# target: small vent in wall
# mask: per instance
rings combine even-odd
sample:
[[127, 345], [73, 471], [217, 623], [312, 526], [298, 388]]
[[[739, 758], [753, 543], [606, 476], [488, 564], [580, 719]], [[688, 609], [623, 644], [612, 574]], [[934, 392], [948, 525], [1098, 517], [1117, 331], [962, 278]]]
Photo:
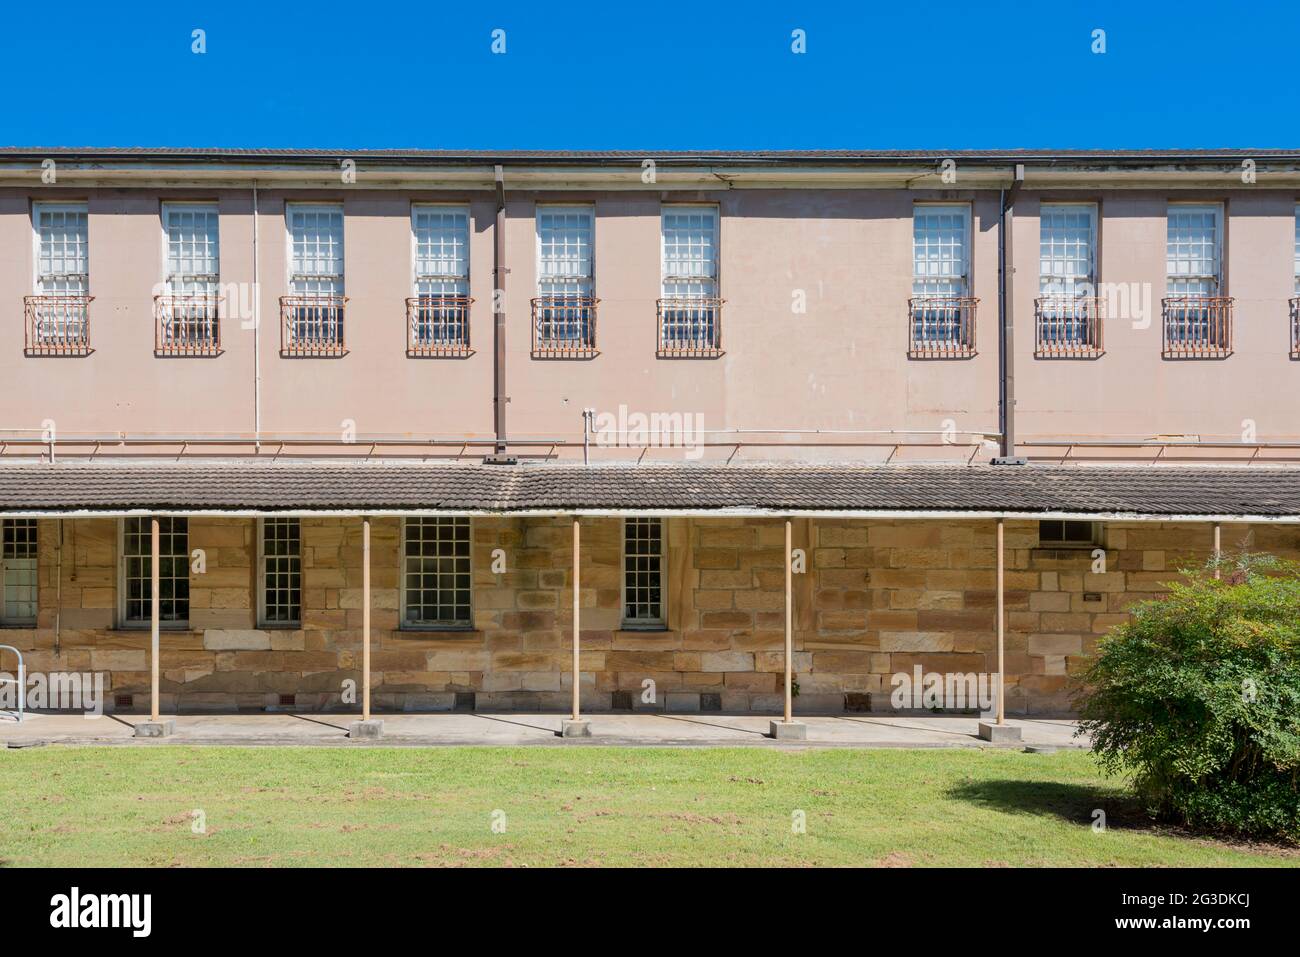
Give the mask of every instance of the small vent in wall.
[[296, 704], [296, 694], [280, 694], [278, 697], [279, 706], [284, 707], [294, 707]]
[[127, 694], [119, 694], [114, 697], [115, 708], [120, 709], [130, 709], [133, 705], [133, 695]]
[[630, 691], [613, 691], [611, 694], [611, 709], [617, 711], [628, 711], [632, 710], [632, 695]]
[[455, 692], [454, 709], [460, 711], [473, 711], [476, 707], [476, 692]]

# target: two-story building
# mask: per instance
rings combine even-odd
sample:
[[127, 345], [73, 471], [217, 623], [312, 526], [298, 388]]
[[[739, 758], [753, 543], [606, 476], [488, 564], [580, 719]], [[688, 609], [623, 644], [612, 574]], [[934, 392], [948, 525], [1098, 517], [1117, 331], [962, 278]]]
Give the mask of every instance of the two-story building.
[[890, 710], [894, 675], [1003, 675], [1007, 711], [1034, 715], [1069, 711], [1070, 678], [1101, 636], [1175, 575], [1175, 565], [1239, 547], [1300, 554], [1300, 151], [1138, 151], [623, 153], [12, 148], [0, 150], [0, 511], [3, 515], [1, 642], [22, 651], [28, 671], [105, 671], [115, 709], [449, 709]]

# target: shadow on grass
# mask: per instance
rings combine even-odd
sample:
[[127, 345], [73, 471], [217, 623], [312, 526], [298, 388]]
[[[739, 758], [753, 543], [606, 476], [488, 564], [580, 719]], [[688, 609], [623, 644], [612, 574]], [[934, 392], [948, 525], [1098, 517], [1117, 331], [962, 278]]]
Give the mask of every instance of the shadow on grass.
[[1150, 828], [1153, 823], [1139, 801], [1121, 789], [1052, 782], [1021, 780], [964, 781], [948, 790], [949, 797], [1006, 813], [1054, 817], [1073, 824], [1092, 824], [1097, 809], [1104, 811], [1106, 828]]

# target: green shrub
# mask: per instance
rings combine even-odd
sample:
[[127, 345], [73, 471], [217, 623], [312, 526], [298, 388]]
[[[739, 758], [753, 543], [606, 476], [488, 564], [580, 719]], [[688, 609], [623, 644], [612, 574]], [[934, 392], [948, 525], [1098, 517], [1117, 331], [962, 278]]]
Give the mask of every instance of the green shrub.
[[1254, 837], [1278, 836], [1300, 841], [1300, 566], [1266, 556], [1245, 554], [1217, 564], [1223, 580], [1214, 579], [1215, 563], [1183, 575], [1166, 596], [1139, 606], [1131, 620], [1100, 640], [1097, 654], [1082, 677], [1084, 689], [1079, 699], [1082, 732], [1089, 733], [1107, 774], [1132, 774], [1134, 787], [1154, 815], [1195, 827]]

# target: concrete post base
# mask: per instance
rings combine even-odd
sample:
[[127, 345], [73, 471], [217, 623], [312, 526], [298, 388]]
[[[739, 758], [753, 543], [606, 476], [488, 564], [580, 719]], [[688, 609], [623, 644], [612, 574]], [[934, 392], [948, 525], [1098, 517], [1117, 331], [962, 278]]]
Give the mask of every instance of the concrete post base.
[[561, 736], [565, 738], [570, 738], [591, 737], [590, 722], [586, 719], [567, 719], [562, 722]]
[[772, 720], [770, 724], [769, 736], [776, 740], [806, 740], [807, 726], [803, 722], [795, 721], [786, 722], [782, 720]]
[[1021, 738], [1021, 728], [1007, 724], [999, 724], [981, 721], [978, 725], [978, 738], [994, 743], [1004, 743], [1019, 742]]
[[157, 721], [146, 721], [135, 724], [133, 736], [153, 738], [171, 736], [175, 731], [175, 719], [161, 719]]
[[348, 734], [351, 739], [377, 739], [382, 737], [384, 722], [380, 719], [354, 721], [350, 724]]

